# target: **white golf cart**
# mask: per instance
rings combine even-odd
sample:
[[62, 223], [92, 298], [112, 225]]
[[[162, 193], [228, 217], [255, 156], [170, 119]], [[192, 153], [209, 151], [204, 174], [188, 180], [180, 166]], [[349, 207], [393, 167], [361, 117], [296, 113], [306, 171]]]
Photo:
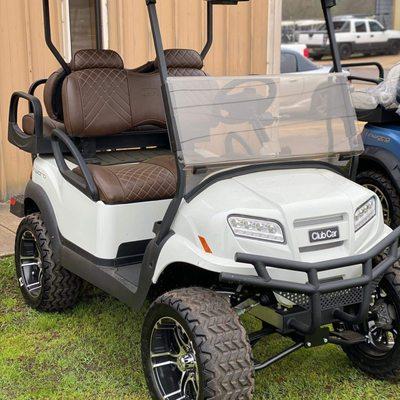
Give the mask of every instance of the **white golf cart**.
[[[400, 370], [399, 326], [400, 322], [400, 277], [397, 265], [400, 228], [392, 232], [383, 222], [382, 208], [375, 194], [353, 182], [353, 157], [363, 151], [345, 74], [293, 74], [278, 76], [208, 77], [202, 70], [203, 60], [211, 46], [213, 6], [237, 4], [237, 0], [208, 0], [208, 41], [201, 55], [193, 50], [163, 50], [156, 10], [156, 0], [146, 0], [158, 59], [134, 70], [125, 70], [121, 57], [113, 51], [99, 49], [78, 51], [67, 65], [51, 42], [48, 0], [43, 0], [47, 43], [63, 67], [48, 79], [35, 83], [28, 94], [17, 92], [12, 97], [8, 140], [33, 155], [33, 173], [23, 196], [13, 198], [12, 212], [24, 217], [17, 232], [15, 258], [19, 285], [28, 304], [41, 311], [58, 311], [75, 305], [84, 279], [133, 307], [139, 309], [147, 298], [159, 297], [151, 304], [144, 322], [142, 340], [143, 367], [153, 399], [252, 399], [255, 371], [263, 369], [298, 349], [332, 343], [342, 346], [356, 366], [379, 378], [393, 378]], [[294, 340], [294, 345], [265, 362], [253, 362], [252, 347], [263, 337], [277, 332]], [[247, 312], [262, 321], [263, 329], [248, 336], [238, 317]], [[22, 130], [17, 124], [18, 99], [28, 99], [32, 112], [24, 117]], [[43, 116], [40, 101], [33, 95], [36, 86], [45, 83], [45, 105], [49, 116]], [[325, 14], [330, 19], [330, 2], [323, 2]]]

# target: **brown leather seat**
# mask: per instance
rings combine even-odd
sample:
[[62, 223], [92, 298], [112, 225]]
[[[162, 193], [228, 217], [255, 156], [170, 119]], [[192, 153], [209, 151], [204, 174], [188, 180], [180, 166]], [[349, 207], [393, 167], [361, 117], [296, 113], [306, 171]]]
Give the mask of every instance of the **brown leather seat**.
[[64, 79], [62, 94], [64, 121], [67, 133], [71, 136], [85, 138], [115, 135], [127, 131], [131, 131], [142, 125], [153, 125], [165, 127], [166, 123], [161, 91], [161, 81], [158, 73], [140, 73], [125, 69], [122, 58], [115, 52], [111, 50], [81, 50], [76, 52], [71, 62], [71, 73]]
[[[200, 54], [196, 51], [192, 49], [168, 49], [164, 51], [169, 77], [170, 76], [174, 77], [197, 76], [204, 76], [208, 75], [203, 71], [204, 64]], [[155, 68], [158, 69], [159, 65], [158, 59], [155, 59]]]
[[[53, 119], [47, 116], [43, 116], [43, 136], [50, 139], [51, 133], [54, 129], [58, 128], [64, 131], [65, 127], [63, 123]], [[34, 116], [31, 112], [30, 114], [24, 115], [22, 121], [22, 128], [25, 133], [29, 135], [34, 135]]]
[[[177, 175], [174, 156], [165, 156], [155, 157], [141, 163], [105, 166], [93, 165], [88, 166], [92, 174], [100, 195], [100, 200], [107, 204], [123, 204], [137, 202], [159, 200], [172, 198], [176, 190]], [[79, 168], [73, 170], [81, 176], [83, 176]]]

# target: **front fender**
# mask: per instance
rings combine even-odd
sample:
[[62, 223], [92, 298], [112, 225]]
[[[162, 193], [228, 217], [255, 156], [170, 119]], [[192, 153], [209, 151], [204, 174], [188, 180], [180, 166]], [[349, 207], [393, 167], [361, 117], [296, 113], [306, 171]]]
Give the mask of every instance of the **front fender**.
[[182, 235], [175, 233], [164, 244], [159, 255], [152, 279], [152, 280], [155, 285], [163, 271], [170, 265], [178, 262], [192, 265], [201, 269], [217, 273], [234, 271], [235, 273], [247, 275], [256, 275], [254, 268], [250, 265], [246, 265], [241, 263], [235, 262], [234, 260], [216, 256], [212, 254], [207, 253], [199, 247], [197, 247], [189, 240]]

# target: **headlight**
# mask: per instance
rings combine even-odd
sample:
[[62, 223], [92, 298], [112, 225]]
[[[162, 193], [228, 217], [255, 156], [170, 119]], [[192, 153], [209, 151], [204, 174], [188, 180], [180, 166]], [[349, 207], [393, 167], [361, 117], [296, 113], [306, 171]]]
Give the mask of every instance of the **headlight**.
[[277, 221], [241, 216], [236, 215], [232, 215], [228, 217], [228, 222], [235, 236], [237, 236], [268, 241], [279, 243], [285, 243], [285, 238], [283, 229], [281, 225]]
[[354, 216], [355, 230], [356, 231], [357, 231], [369, 222], [376, 214], [376, 199], [377, 198], [373, 197], [356, 209]]

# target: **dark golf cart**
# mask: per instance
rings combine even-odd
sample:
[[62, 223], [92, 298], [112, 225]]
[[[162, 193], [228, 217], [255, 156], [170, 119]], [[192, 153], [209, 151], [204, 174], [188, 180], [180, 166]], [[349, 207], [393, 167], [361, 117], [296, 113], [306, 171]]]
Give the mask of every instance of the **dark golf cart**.
[[[213, 43], [213, 7], [238, 5], [238, 0], [207, 0], [207, 42], [201, 53], [188, 49], [163, 49], [155, 0], [146, 0], [157, 58], [134, 70], [126, 69], [120, 56], [114, 51], [101, 49], [79, 50], [67, 64], [52, 43], [48, 0], [43, 0], [46, 43], [63, 67], [48, 78], [34, 83], [28, 93], [17, 92], [12, 95], [10, 110], [9, 141], [33, 156], [33, 172], [24, 194], [15, 198], [11, 211], [23, 218], [16, 236], [15, 260], [18, 283], [27, 304], [40, 311], [61, 311], [75, 305], [85, 280], [136, 309], [155, 298], [143, 322], [142, 343], [143, 368], [152, 398], [173, 400], [196, 399], [252, 399], [255, 374], [299, 349], [334, 343], [342, 347], [355, 366], [377, 378], [396, 378], [400, 370], [400, 282], [398, 246], [400, 227], [393, 231], [383, 222], [383, 211], [376, 194], [354, 182], [357, 156], [363, 151], [345, 73], [341, 73], [330, 10], [335, 1], [321, 0], [334, 56], [336, 74], [293, 74], [272, 76], [210, 77], [203, 70], [203, 62]], [[294, 345], [266, 361], [253, 361], [252, 348], [263, 338], [274, 333], [293, 339]], [[260, 321], [260, 330], [247, 334], [238, 316], [248, 313]], [[22, 130], [17, 123], [18, 100], [29, 100], [31, 112], [23, 117]], [[44, 83], [46, 117], [34, 89]]]

